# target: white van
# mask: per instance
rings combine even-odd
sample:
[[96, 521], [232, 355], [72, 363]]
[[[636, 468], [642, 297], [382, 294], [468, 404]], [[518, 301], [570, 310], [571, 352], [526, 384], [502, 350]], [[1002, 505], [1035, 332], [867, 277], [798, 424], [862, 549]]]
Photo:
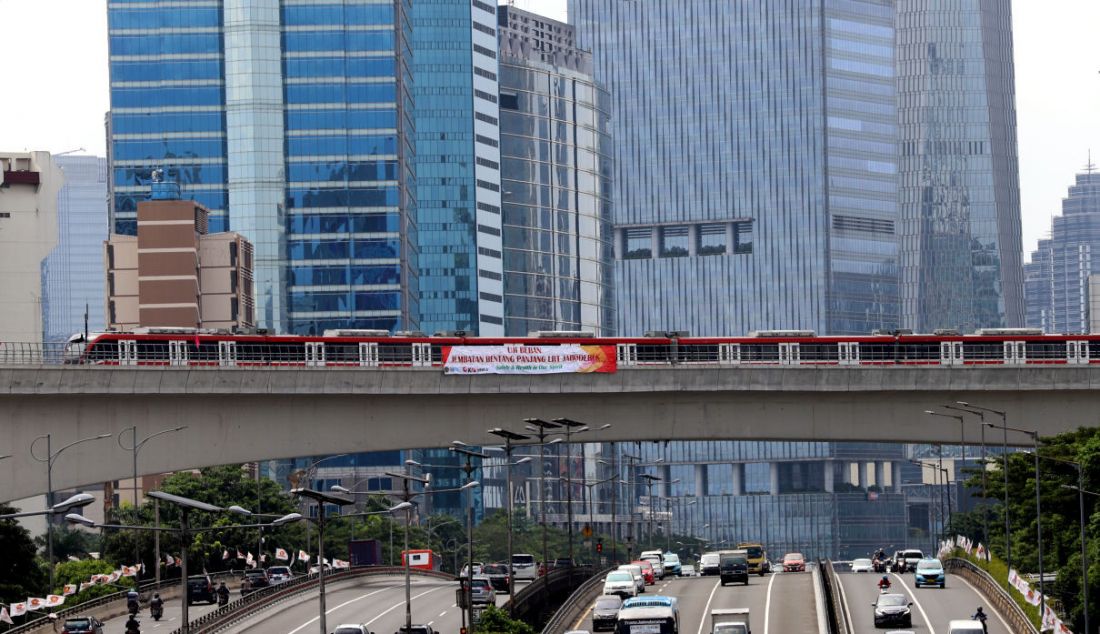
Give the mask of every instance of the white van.
[[949, 622], [949, 634], [984, 634], [985, 630], [980, 622], [975, 620], [953, 620]]
[[629, 572], [635, 580], [636, 588], [638, 593], [645, 593], [646, 586], [643, 571], [640, 565], [633, 564], [622, 564], [616, 570]]
[[663, 579], [666, 572], [663, 563], [663, 552], [660, 550], [652, 550], [650, 551], [643, 551], [639, 557], [639, 559], [651, 562], [653, 566], [655, 575], [657, 579]]

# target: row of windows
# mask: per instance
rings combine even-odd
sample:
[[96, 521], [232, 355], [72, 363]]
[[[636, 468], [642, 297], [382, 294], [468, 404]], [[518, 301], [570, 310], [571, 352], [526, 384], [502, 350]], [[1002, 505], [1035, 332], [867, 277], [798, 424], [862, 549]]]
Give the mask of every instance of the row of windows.
[[198, 165], [172, 167], [159, 166], [150, 166], [127, 168], [118, 168], [114, 170], [114, 185], [117, 187], [147, 185], [152, 182], [152, 172], [156, 169], [165, 169], [166, 177], [183, 185], [225, 183], [227, 178], [227, 167], [223, 164], [202, 164]]
[[152, 112], [136, 114], [111, 114], [112, 125], [111, 130], [113, 134], [160, 134], [166, 132], [225, 132], [225, 114], [219, 110], [206, 112], [180, 112], [168, 113]]
[[110, 56], [135, 55], [151, 55], [217, 53], [222, 53], [222, 38], [220, 33], [167, 33], [163, 34], [131, 35], [113, 35], [109, 37]]
[[204, 59], [202, 60], [169, 60], [147, 61], [114, 61], [110, 63], [110, 77], [112, 82], [149, 81], [175, 81], [209, 79], [221, 79], [224, 75], [221, 59]]
[[374, 213], [372, 214], [289, 214], [287, 222], [287, 228], [290, 233], [297, 234], [371, 233], [400, 232], [400, 215], [391, 213]]
[[282, 23], [286, 26], [364, 25], [390, 25], [394, 23], [393, 4], [343, 4], [335, 3], [331, 5], [311, 5], [286, 6], [282, 7]]
[[159, 160], [163, 157], [223, 157], [226, 151], [225, 138], [217, 139], [179, 139], [155, 140], [138, 140], [114, 141], [112, 156], [114, 160], [140, 160], [147, 159], [151, 162]]
[[291, 260], [308, 260], [341, 259], [353, 258], [360, 259], [392, 259], [400, 257], [400, 241], [394, 240], [288, 240], [288, 255]]
[[393, 52], [395, 45], [394, 32], [390, 31], [292, 31], [283, 33], [283, 44], [285, 53], [310, 52], [339, 51], [355, 52], [376, 51]]
[[378, 188], [335, 189], [310, 189], [306, 190], [288, 189], [286, 203], [288, 209], [327, 207], [394, 207], [399, 204], [400, 196], [397, 187], [380, 187]]
[[288, 284], [292, 286], [353, 285], [400, 284], [400, 267], [392, 265], [348, 265], [346, 266], [290, 266], [289, 271]]
[[368, 162], [299, 162], [289, 164], [287, 170], [287, 181], [292, 182], [315, 181], [343, 181], [398, 180], [398, 165], [396, 161], [370, 161]]
[[340, 137], [330, 136], [308, 137], [289, 137], [286, 142], [290, 156], [344, 155], [392, 155], [397, 153], [397, 140], [395, 136], [389, 135], [383, 136], [367, 135]]
[[287, 104], [334, 103], [393, 103], [396, 99], [396, 84], [392, 83], [351, 84], [341, 84], [290, 84], [285, 87], [286, 98]]
[[395, 72], [395, 63], [392, 56], [380, 57], [338, 57], [287, 58], [284, 62], [284, 71], [287, 78], [340, 77], [356, 78], [363, 77], [384, 77], [393, 76]]
[[187, 106], [221, 106], [224, 102], [224, 91], [222, 86], [184, 86], [180, 87], [128, 88], [111, 88], [111, 104], [113, 108], [152, 108], [170, 106], [178, 107]]
[[318, 312], [360, 310], [393, 310], [400, 309], [401, 294], [397, 292], [289, 292], [289, 311], [296, 312]]
[[[658, 256], [663, 258], [672, 257], [723, 255], [730, 253], [739, 254], [751, 254], [753, 250], [753, 220], [728, 223], [707, 223], [691, 226], [687, 225], [644, 227], [630, 227], [622, 230], [623, 259], [649, 259], [653, 257], [654, 239], [656, 237]], [[692, 245], [692, 228], [696, 236]]]
[[215, 6], [206, 7], [197, 6], [182, 8], [165, 8], [155, 7], [136, 9], [110, 7], [108, 14], [108, 25], [110, 30], [127, 29], [186, 28], [195, 27], [210, 27], [221, 26], [222, 8]]

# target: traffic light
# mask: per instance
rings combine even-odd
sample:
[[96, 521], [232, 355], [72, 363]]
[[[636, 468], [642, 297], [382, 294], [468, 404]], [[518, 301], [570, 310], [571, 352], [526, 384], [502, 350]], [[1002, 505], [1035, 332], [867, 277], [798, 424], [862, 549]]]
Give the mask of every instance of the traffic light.
[[602, 554], [603, 549], [602, 538], [598, 540], [596, 546], [596, 550], [598, 554]]

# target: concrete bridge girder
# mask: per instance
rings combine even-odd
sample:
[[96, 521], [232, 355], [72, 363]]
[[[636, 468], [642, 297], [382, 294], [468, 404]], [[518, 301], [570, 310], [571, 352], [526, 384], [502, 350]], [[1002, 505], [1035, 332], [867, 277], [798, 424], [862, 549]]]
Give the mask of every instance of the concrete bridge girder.
[[[0, 463], [0, 499], [17, 499], [46, 491], [45, 465], [32, 460], [27, 449], [38, 434], [53, 433], [54, 448], [81, 437], [116, 432], [137, 423], [142, 434], [187, 424], [187, 431], [149, 443], [139, 456], [139, 473], [156, 473], [211, 465], [307, 455], [443, 446], [454, 440], [495, 445], [486, 429], [499, 426], [522, 430], [522, 419], [567, 417], [613, 428], [585, 435], [584, 441], [685, 440], [788, 440], [959, 443], [960, 427], [948, 419], [930, 419], [922, 411], [960, 399], [1009, 412], [1009, 426], [1039, 429], [1044, 436], [1095, 423], [1100, 406], [1100, 367], [919, 367], [853, 368], [684, 366], [623, 369], [614, 374], [569, 374], [530, 376], [451, 376], [434, 369], [310, 368], [280, 369], [44, 367], [0, 368], [0, 454], [15, 454]], [[130, 457], [110, 439], [73, 447], [54, 465], [54, 490], [130, 477]], [[966, 427], [966, 442], [976, 445], [980, 432], [976, 424]], [[987, 431], [989, 443], [1000, 441], [1000, 432]], [[1015, 434], [1009, 442], [1023, 445], [1028, 439]]]

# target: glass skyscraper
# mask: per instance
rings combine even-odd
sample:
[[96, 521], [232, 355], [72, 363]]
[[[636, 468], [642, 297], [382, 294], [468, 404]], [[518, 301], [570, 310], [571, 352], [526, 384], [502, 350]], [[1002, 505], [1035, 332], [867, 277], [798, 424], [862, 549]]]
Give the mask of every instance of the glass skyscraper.
[[184, 194], [210, 209], [211, 232], [231, 229], [243, 233], [255, 246], [257, 325], [282, 332], [318, 333], [328, 328], [414, 329], [419, 323], [417, 238], [408, 2], [317, 2], [310, 0], [212, 0], [188, 3], [154, 0], [147, 2], [111, 2], [108, 9], [112, 108], [108, 123], [111, 169], [112, 223], [116, 232], [135, 233], [136, 203], [146, 197], [152, 169], [164, 168], [168, 178], [178, 181]]
[[572, 26], [504, 5], [499, 8], [500, 49], [500, 123], [503, 218], [505, 335], [526, 336], [529, 332], [543, 330], [583, 330], [606, 336], [615, 333], [611, 213], [612, 144], [608, 131], [610, 96], [592, 76], [591, 54], [575, 47]]
[[419, 263], [421, 328], [427, 332], [459, 330], [489, 336], [504, 334], [501, 215], [501, 194], [498, 108], [497, 9], [493, 0], [415, 0], [411, 9], [415, 115], [415, 129], [420, 258]]
[[700, 335], [737, 335], [756, 329], [797, 328], [833, 333], [861, 333], [898, 326], [897, 247], [897, 131], [894, 59], [894, 3], [886, 0], [690, 0], [635, 2], [627, 0], [569, 0], [579, 46], [592, 51], [597, 79], [606, 82], [611, 96], [611, 127], [616, 146], [614, 182], [619, 334], [638, 335], [651, 330], [687, 330]]
[[901, 181], [901, 258], [903, 326], [925, 333], [938, 328], [956, 328], [967, 333], [983, 327], [1021, 326], [1024, 321], [1023, 282], [1011, 16], [1010, 1], [947, 0], [929, 3], [922, 0], [897, 0], [897, 22]]
[[1032, 253], [1030, 262], [1025, 265], [1027, 326], [1040, 328], [1049, 333], [1090, 333], [1090, 316], [1089, 276], [1100, 273], [1100, 173], [1090, 164], [1086, 171], [1078, 174], [1062, 203], [1062, 215], [1053, 218], [1050, 237], [1039, 241], [1037, 249]]
[[104, 274], [103, 243], [107, 236], [107, 160], [100, 156], [53, 156], [54, 161], [62, 170], [65, 179], [58, 194], [57, 245], [42, 264], [42, 291], [43, 334], [45, 342], [56, 343], [66, 341], [73, 333], [83, 332], [85, 327], [84, 316], [87, 311], [89, 331], [103, 330], [104, 324]]

